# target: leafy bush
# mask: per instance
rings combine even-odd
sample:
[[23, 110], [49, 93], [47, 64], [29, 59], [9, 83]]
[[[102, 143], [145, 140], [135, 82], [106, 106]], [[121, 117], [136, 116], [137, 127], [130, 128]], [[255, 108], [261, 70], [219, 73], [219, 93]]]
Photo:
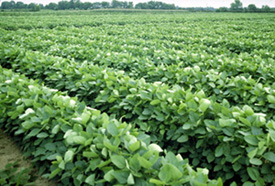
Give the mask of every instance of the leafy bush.
[[50, 167], [51, 172], [48, 176], [51, 178], [58, 176], [63, 184], [68, 185], [97, 184], [101, 185], [105, 183], [116, 184], [140, 185], [149, 183], [173, 185], [181, 185], [188, 182], [192, 185], [201, 184], [222, 185], [221, 179], [210, 181], [207, 176], [208, 172], [207, 169], [197, 169], [197, 173], [188, 164], [187, 160], [183, 160], [180, 155], [175, 156], [172, 152], [166, 151], [164, 156], [160, 155], [163, 151], [158, 145], [150, 142], [150, 137], [144, 133], [140, 132], [129, 124], [120, 122], [115, 119], [110, 118], [105, 114], [100, 114], [100, 111], [85, 106], [85, 104], [78, 102], [75, 98], [71, 98], [56, 90], [47, 88], [39, 85], [35, 82], [13, 73], [10, 71], [0, 68], [0, 83], [1, 87], [0, 92], [1, 101], [0, 105], [2, 117], [0, 121], [1, 127], [5, 127], [6, 131], [17, 135], [17, 141], [22, 143], [25, 155], [33, 157], [33, 161], [42, 164], [40, 168], [43, 172]]

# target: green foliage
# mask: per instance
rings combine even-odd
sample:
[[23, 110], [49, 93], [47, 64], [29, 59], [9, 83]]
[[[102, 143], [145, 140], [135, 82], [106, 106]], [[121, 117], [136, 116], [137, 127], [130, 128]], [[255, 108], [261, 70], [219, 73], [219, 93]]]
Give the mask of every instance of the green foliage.
[[14, 185], [21, 186], [27, 186], [34, 185], [33, 179], [34, 181], [35, 177], [31, 174], [33, 174], [30, 169], [31, 168], [23, 168], [19, 169], [19, 164], [16, 162], [12, 163], [10, 163], [6, 165], [5, 164], [5, 169], [0, 170], [0, 184], [4, 186]]
[[[40, 169], [43, 172], [50, 169], [49, 178], [59, 177], [62, 183], [66, 185], [81, 185], [85, 183], [90, 185], [106, 183], [113, 184], [123, 184], [136, 185], [145, 184], [159, 179], [164, 183], [168, 185], [191, 183], [201, 181], [205, 184], [210, 183], [216, 185], [221, 184], [221, 181], [209, 180], [207, 176], [208, 171], [202, 170], [195, 171], [188, 165], [188, 161], [182, 159], [180, 155], [174, 155], [174, 153], [166, 151], [164, 155], [159, 154], [163, 152], [157, 144], [151, 144], [149, 136], [124, 122], [123, 123], [111, 118], [97, 110], [87, 107], [82, 103], [54, 89], [50, 89], [39, 85], [35, 82], [6, 70], [0, 68], [1, 75], [0, 82], [1, 87], [0, 92], [1, 101], [0, 105], [2, 118], [1, 119], [1, 127], [5, 127], [6, 132], [14, 133], [17, 137], [18, 142], [24, 144], [24, 149], [25, 155], [33, 157], [33, 161], [41, 164]], [[168, 177], [163, 176], [167, 171], [171, 171], [175, 174]], [[135, 146], [133, 153], [131, 146], [137, 142], [142, 145]], [[205, 179], [201, 180], [202, 175]]]
[[[62, 93], [47, 89], [26, 79], [16, 81], [18, 76], [3, 70], [9, 78], [2, 81], [2, 101], [3, 120], [8, 121], [7, 131], [15, 131], [27, 140], [26, 155], [33, 155], [44, 171], [50, 168], [49, 177], [61, 177], [63, 184], [103, 184], [140, 185], [144, 184], [169, 185], [181, 185], [185, 184], [202, 185], [209, 182], [207, 174], [216, 179], [211, 184], [221, 185], [223, 180], [225, 184], [246, 184], [267, 185], [272, 184], [275, 175], [274, 170], [275, 127], [274, 122], [275, 95], [274, 90], [274, 45], [272, 31], [274, 24], [271, 19], [275, 16], [263, 13], [262, 18], [255, 14], [230, 14], [230, 20], [227, 14], [219, 14], [205, 18], [205, 15], [156, 14], [163, 17], [163, 22], [159, 22], [151, 14], [145, 16], [137, 14], [129, 15], [111, 14], [114, 18], [106, 16], [104, 22], [88, 22], [83, 14], [68, 22], [61, 18], [55, 24], [45, 21], [45, 28], [29, 23], [23, 26], [18, 23], [18, 28], [27, 28], [14, 31], [6, 31], [9, 26], [8, 21], [3, 22], [0, 49], [0, 64], [4, 67], [25, 75], [49, 87], [65, 91], [71, 96], [77, 96], [78, 100], [66, 96]], [[188, 158], [195, 171], [181, 157]], [[108, 114], [100, 114], [90, 106]], [[34, 140], [37, 151], [31, 148]], [[98, 27], [86, 27], [87, 23]], [[214, 28], [210, 22], [217, 23]], [[51, 24], [52, 29], [46, 29]]]
[[235, 2], [231, 3], [230, 10], [233, 12], [241, 12], [243, 10], [241, 1], [239, 0], [235, 0]]

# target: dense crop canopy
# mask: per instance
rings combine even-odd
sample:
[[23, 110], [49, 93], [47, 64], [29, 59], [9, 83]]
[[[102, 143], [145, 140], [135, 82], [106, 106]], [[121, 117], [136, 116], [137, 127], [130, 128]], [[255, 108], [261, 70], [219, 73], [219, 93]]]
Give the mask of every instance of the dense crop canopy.
[[[35, 162], [42, 164], [40, 171], [50, 178], [58, 178], [66, 186], [71, 180], [73, 185], [89, 184], [150, 185], [223, 185], [266, 185], [275, 184], [275, 88], [274, 79], [275, 73], [274, 14], [187, 14], [180, 12], [157, 12], [148, 14], [115, 12], [106, 14], [98, 12], [93, 13], [83, 12], [76, 15], [67, 15], [66, 12], [58, 13], [59, 19], [51, 15], [44, 16], [42, 11], [35, 16], [1, 14], [8, 19], [0, 23], [0, 72], [0, 95], [1, 125], [8, 132], [17, 136], [18, 141], [23, 138], [25, 155], [32, 157]], [[67, 16], [73, 18], [68, 21]]]

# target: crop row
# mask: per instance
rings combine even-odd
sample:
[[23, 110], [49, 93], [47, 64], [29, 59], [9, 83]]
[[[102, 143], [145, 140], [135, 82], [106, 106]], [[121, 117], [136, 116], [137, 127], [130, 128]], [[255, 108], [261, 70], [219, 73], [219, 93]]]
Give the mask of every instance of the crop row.
[[[222, 21], [229, 21], [233, 20], [237, 22], [240, 21], [255, 21], [260, 20], [264, 18], [270, 20], [271, 20], [275, 17], [271, 14], [263, 14], [259, 15], [251, 14], [235, 14], [230, 16], [230, 19], [227, 14], [199, 14], [191, 14], [179, 12], [167, 12], [169, 13], [162, 12], [158, 12], [154, 13], [150, 12], [142, 12], [139, 14], [128, 13], [106, 12], [96, 12], [92, 11], [87, 13], [87, 15], [83, 15], [83, 11], [81, 12], [74, 12], [66, 13], [62, 15], [59, 13], [57, 16], [47, 15], [36, 13], [18, 13], [20, 14], [12, 13], [9, 17], [9, 13], [1, 13], [0, 16], [1, 19], [5, 20], [0, 23], [0, 28], [8, 30], [28, 29], [27, 30], [38, 28], [45, 28], [50, 29], [61, 26], [68, 27], [74, 26], [77, 27], [89, 26], [114, 25], [137, 24], [149, 24], [147, 23], [160, 24], [166, 22], [170, 22], [183, 23], [187, 21], [198, 22], [208, 22], [210, 23]], [[33, 17], [33, 14], [38, 15]]]
[[175, 155], [171, 152], [167, 151], [162, 155], [163, 150], [156, 144], [150, 142], [150, 137], [142, 132], [140, 132], [127, 123], [123, 123], [111, 118], [97, 110], [91, 108], [73, 98], [67, 96], [57, 90], [38, 85], [35, 81], [31, 81], [24, 77], [7, 70], [0, 68], [0, 95], [1, 99], [0, 106], [0, 111], [1, 115], [0, 124], [8, 132], [14, 135], [18, 142], [22, 144], [25, 155], [32, 158], [37, 164], [41, 164], [40, 168], [41, 172], [49, 171], [49, 166], [51, 171], [49, 178], [57, 176], [64, 185], [103, 185], [104, 183], [109, 185], [118, 184], [139, 185], [148, 184], [166, 184], [181, 185], [185, 183], [189, 183], [193, 185], [201, 184], [222, 185], [221, 179], [210, 181], [207, 176], [208, 172], [206, 169], [197, 169], [196, 173], [180, 155]]
[[[273, 160], [268, 159], [267, 156], [272, 154], [274, 143], [273, 139], [274, 121], [266, 121], [265, 114], [254, 113], [253, 109], [246, 105], [242, 107], [230, 107], [229, 103], [224, 99], [222, 103], [218, 103], [205, 96], [203, 91], [195, 92], [187, 91], [178, 86], [172, 88], [160, 83], [149, 84], [142, 80], [134, 80], [126, 76], [120, 72], [113, 72], [103, 68], [85, 63], [79, 64], [79, 63], [67, 61], [61, 58], [54, 58], [37, 53], [27, 53], [25, 58], [21, 59], [15, 57], [15, 64], [11, 61], [7, 62], [2, 61], [2, 65], [10, 66], [17, 71], [44, 82], [49, 86], [68, 91], [71, 95], [75, 95], [86, 102], [86, 104], [115, 115], [115, 117], [120, 118], [139, 127], [141, 131], [149, 132], [153, 141], [157, 143], [163, 148], [177, 152], [192, 160], [192, 165], [205, 167], [209, 169], [213, 177], [222, 177], [222, 180], [233, 181], [241, 175], [240, 182], [245, 182], [248, 180], [253, 180], [260, 184], [264, 182], [269, 183], [273, 181], [272, 164]], [[270, 108], [274, 103], [274, 96], [270, 89], [258, 85], [257, 89], [268, 93], [268, 99], [264, 103], [270, 102]], [[258, 176], [251, 176], [251, 170]]]
[[[253, 28], [244, 27], [244, 33], [240, 34], [239, 30], [237, 31], [227, 25], [227, 29], [231, 32], [224, 37], [224, 24], [216, 25], [213, 31], [207, 22], [202, 25], [187, 23], [183, 25], [179, 25], [175, 23], [171, 23], [169, 24], [162, 24], [152, 27], [143, 26], [133, 27], [132, 25], [128, 26], [104, 26], [96, 28], [91, 28], [87, 27], [83, 28], [67, 28], [61, 27], [56, 30], [36, 30], [26, 31], [22, 30], [14, 32], [3, 32], [3, 37], [0, 39], [4, 42], [14, 42], [17, 44], [23, 44], [30, 47], [34, 50], [41, 49], [48, 53], [49, 47], [58, 44], [56, 47], [62, 46], [66, 44], [73, 46], [78, 46], [80, 51], [84, 52], [81, 47], [86, 46], [104, 51], [107, 53], [111, 51], [120, 53], [126, 51], [134, 56], [146, 55], [139, 50], [138, 51], [137, 45], [141, 49], [147, 48], [146, 52], [148, 56], [153, 56], [155, 51], [164, 50], [172, 51], [169, 49], [178, 50], [183, 50], [190, 49], [190, 45], [198, 44], [208, 47], [226, 49], [230, 52], [224, 53], [227, 55], [231, 55], [230, 51], [234, 53], [247, 52], [251, 53], [253, 50], [264, 49], [268, 51], [273, 50], [274, 43], [271, 40], [275, 38], [272, 34], [272, 29], [273, 25], [270, 23], [265, 23], [264, 28], [270, 30], [258, 31], [264, 26], [261, 24], [251, 27]], [[214, 54], [220, 54], [225, 50], [219, 50]], [[201, 29], [210, 31], [206, 33], [201, 33]], [[198, 50], [197, 46], [193, 47], [194, 52]], [[166, 28], [174, 27], [172, 31]], [[84, 59], [83, 56], [80, 55], [80, 59]], [[89, 57], [87, 52], [85, 57]], [[235, 40], [236, 36], [240, 39]], [[78, 56], [70, 56], [73, 57], [78, 58]], [[115, 41], [117, 45], [113, 45]], [[207, 50], [203, 46], [203, 50]]]
[[[185, 89], [192, 89], [192, 92], [202, 90], [204, 91], [207, 97], [211, 97], [218, 102], [222, 102], [224, 98], [229, 101], [231, 105], [248, 105], [258, 112], [266, 112], [269, 119], [274, 116], [274, 86], [273, 81], [266, 79], [272, 79], [273, 75], [262, 71], [267, 74], [261, 78], [266, 83], [260, 83], [259, 80], [255, 80], [248, 74], [246, 78], [243, 74], [233, 77], [225, 72], [220, 72], [216, 70], [202, 70], [199, 66], [182, 68], [176, 65], [171, 65], [166, 67], [162, 66], [157, 67], [148, 72], [144, 79], [150, 82], [158, 82], [160, 81], [168, 85], [178, 85]], [[2, 66], [11, 67], [22, 73], [29, 75], [29, 77], [37, 78], [52, 84], [52, 78], [47, 77], [57, 72], [60, 73], [62, 78], [69, 70], [70, 72], [71, 79], [64, 77], [70, 86], [64, 84], [57, 86], [63, 89], [70, 92], [77, 92], [72, 95], [80, 94], [75, 89], [74, 85], [83, 76], [90, 71], [81, 72], [82, 75], [74, 74], [73, 68], [87, 68], [91, 69], [95, 68], [100, 72], [105, 72], [106, 67], [99, 67], [86, 62], [83, 64], [55, 57], [48, 56], [37, 52], [26, 52], [22, 49], [14, 46], [12, 50], [8, 45], [2, 46], [0, 51], [0, 55], [2, 59]], [[48, 69], [49, 66], [55, 66], [55, 61], [61, 61], [62, 66], [54, 69]], [[123, 74], [116, 78], [118, 79], [123, 79], [128, 78]], [[101, 89], [98, 89], [94, 95], [98, 95]], [[79, 96], [83, 97], [86, 93], [82, 92]], [[89, 87], [96, 86], [96, 84], [91, 85], [86, 85]], [[108, 68], [108, 72], [115, 71]], [[90, 94], [86, 94], [86, 97], [90, 97]], [[68, 67], [67, 63], [73, 65]], [[265, 68], [270, 68], [270, 66], [265, 66]], [[16, 64], [13, 62], [15, 61], [19, 62]], [[101, 76], [96, 79], [102, 78], [102, 74]], [[53, 80], [59, 79], [55, 77]]]
[[[159, 74], [154, 74], [155, 69], [162, 71], [167, 70], [166, 65], [173, 65], [172, 69], [177, 69], [178, 73], [182, 71], [184, 67], [198, 65], [202, 70], [206, 70], [214, 68], [233, 76], [241, 74], [247, 78], [251, 75], [254, 79], [262, 81], [273, 80], [274, 74], [274, 70], [268, 64], [274, 63], [274, 55], [272, 52], [272, 36], [266, 37], [264, 41], [258, 43], [258, 39], [252, 42], [258, 45], [256, 50], [246, 53], [235, 54], [228, 51], [227, 47], [222, 47], [223, 45], [219, 42], [225, 42], [224, 38], [217, 41], [212, 38], [201, 38], [198, 36], [192, 39], [188, 37], [189, 43], [178, 43], [160, 38], [145, 40], [144, 38], [130, 37], [127, 42], [120, 35], [117, 39], [117, 33], [113, 36], [103, 34], [94, 38], [84, 31], [77, 32], [75, 28], [70, 31], [54, 31], [50, 33], [41, 32], [28, 32], [22, 31], [6, 35], [2, 37], [2, 41], [6, 43], [13, 43], [27, 49], [38, 50], [51, 55], [74, 59], [81, 62], [85, 60], [91, 61], [92, 63], [110, 67], [125, 71], [130, 76], [134, 78], [145, 78], [149, 83], [153, 79], [163, 79]], [[250, 40], [236, 41], [243, 44], [230, 46], [235, 50], [245, 47], [242, 45], [250, 46], [250, 51], [254, 48], [249, 44]], [[176, 83], [171, 77], [172, 81], [167, 81], [164, 83], [171, 84]], [[182, 42], [186, 42], [188, 35], [182, 38]], [[217, 48], [210, 46], [215, 40]], [[76, 33], [72, 36], [68, 37], [71, 33]], [[101, 30], [93, 30], [97, 33]], [[172, 76], [175, 74], [167, 72]], [[227, 40], [233, 40], [232, 38]]]

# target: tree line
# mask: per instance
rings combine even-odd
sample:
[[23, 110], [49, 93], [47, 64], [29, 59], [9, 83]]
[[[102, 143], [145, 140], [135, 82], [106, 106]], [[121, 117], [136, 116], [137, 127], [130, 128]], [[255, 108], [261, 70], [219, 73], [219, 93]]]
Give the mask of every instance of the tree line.
[[110, 8], [121, 9], [172, 9], [178, 9], [197, 12], [197, 11], [208, 12], [215, 12], [213, 11], [220, 12], [275, 12], [274, 7], [273, 9], [266, 5], [262, 6], [262, 8], [258, 8], [255, 4], [251, 4], [244, 8], [240, 0], [236, 0], [231, 4], [230, 8], [225, 7], [221, 7], [217, 9], [210, 7], [203, 8], [203, 7], [184, 8], [178, 7], [173, 4], [169, 4], [157, 1], [151, 1], [143, 3], [139, 3], [134, 6], [133, 2], [122, 1], [114, 0], [110, 3], [105, 1], [101, 2], [93, 2], [95, 3], [87, 2], [82, 2], [79, 0], [71, 0], [69, 1], [63, 0], [56, 3], [50, 3], [44, 6], [43, 4], [38, 4], [32, 3], [28, 4], [18, 1], [19, 2], [11, 1], [3, 1], [1, 4], [1, 10], [10, 9], [27, 9], [31, 11], [38, 11], [41, 9], [62, 10], [75, 9], [83, 10], [94, 9], [106, 9]]
[[101, 2], [93, 2], [95, 3], [87, 2], [82, 2], [79, 0], [74, 0], [66, 1], [62, 0], [64, 1], [60, 1], [57, 3], [50, 3], [44, 6], [43, 4], [34, 4], [36, 3], [24, 4], [25, 3], [19, 1], [15, 3], [14, 1], [3, 1], [1, 4], [1, 9], [29, 9], [34, 10], [34, 6], [35, 7], [40, 10], [41, 9], [61, 10], [76, 9], [82, 10], [95, 9], [106, 9], [110, 8], [123, 9], [134, 9], [132, 8], [139, 9], [176, 9], [176, 6], [173, 4], [169, 4], [161, 2], [155, 1], [151, 1], [144, 3], [139, 3], [134, 6], [133, 2], [122, 1], [114, 0], [110, 3], [105, 1]]
[[260, 8], [256, 7], [256, 5], [254, 4], [250, 4], [246, 7], [243, 7], [243, 5], [241, 1], [239, 0], [235, 0], [232, 4], [231, 2], [230, 8], [225, 7], [221, 7], [217, 9], [216, 8], [216, 12], [274, 12], [274, 9], [271, 9], [269, 6], [265, 5], [264, 5]]

